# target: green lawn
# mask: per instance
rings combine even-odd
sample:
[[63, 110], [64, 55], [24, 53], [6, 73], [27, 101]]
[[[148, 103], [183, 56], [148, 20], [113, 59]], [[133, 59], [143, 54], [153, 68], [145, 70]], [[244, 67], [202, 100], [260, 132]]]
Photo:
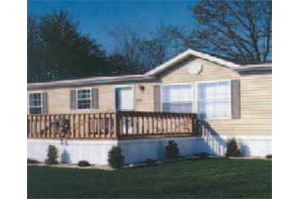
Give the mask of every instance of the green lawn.
[[188, 160], [176, 163], [162, 164], [157, 166], [140, 168], [132, 168], [119, 171], [109, 171], [69, 169], [28, 166], [28, 198], [133, 198], [231, 198], [272, 198], [272, 161], [266, 160], [239, 160], [217, 159], [208, 159], [206, 160]]

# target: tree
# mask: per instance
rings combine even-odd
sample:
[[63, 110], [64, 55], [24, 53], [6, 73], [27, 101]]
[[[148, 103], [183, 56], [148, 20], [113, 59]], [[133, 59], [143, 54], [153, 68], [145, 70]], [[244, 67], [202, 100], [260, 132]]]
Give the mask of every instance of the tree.
[[137, 74], [141, 74], [145, 72], [145, 69], [141, 67], [138, 63], [135, 63], [131, 60], [125, 57], [121, 54], [116, 53], [111, 55], [108, 58], [108, 63], [110, 71], [105, 74], [114, 76], [121, 75], [126, 75]]
[[[115, 39], [117, 44], [114, 50], [114, 54], [118, 54], [119, 56], [123, 56], [124, 58], [132, 63], [139, 66], [138, 69], [139, 72], [146, 71], [150, 70], [166, 61], [175, 54], [177, 54], [179, 49], [180, 45], [176, 45], [176, 41], [178, 38], [174, 37], [172, 31], [173, 33], [174, 26], [167, 26], [163, 24], [159, 25], [154, 31], [150, 32], [147, 36], [143, 37], [135, 31], [125, 24], [125, 25], [118, 26], [113, 30], [109, 32], [111, 36]], [[135, 70], [134, 68], [131, 69]]]
[[185, 46], [207, 52], [222, 55], [234, 59], [238, 59], [252, 61], [267, 61], [270, 57], [272, 53], [272, 1], [264, 0], [247, 0], [243, 1], [215, 0], [207, 0], [203, 1], [199, 1], [195, 6], [190, 8], [191, 11], [198, 23], [197, 28], [193, 30], [191, 34], [187, 35], [182, 34], [179, 30], [177, 33], [177, 37], [183, 39]]
[[27, 35], [28, 41], [28, 82], [43, 81], [47, 81], [77, 77], [95, 76], [99, 74], [103, 75], [103, 71], [108, 67], [105, 52], [97, 42], [88, 37], [90, 36], [80, 34], [78, 30], [78, 23], [74, 22], [71, 16], [66, 11], [61, 11], [41, 16], [39, 21], [31, 17], [28, 18], [28, 31]]

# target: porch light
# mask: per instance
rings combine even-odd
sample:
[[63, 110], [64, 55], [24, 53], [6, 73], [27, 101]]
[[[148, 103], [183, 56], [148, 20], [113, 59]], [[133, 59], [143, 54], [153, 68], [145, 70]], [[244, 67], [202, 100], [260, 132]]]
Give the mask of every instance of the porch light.
[[144, 85], [140, 85], [139, 87], [142, 92], [146, 89], [145, 88]]

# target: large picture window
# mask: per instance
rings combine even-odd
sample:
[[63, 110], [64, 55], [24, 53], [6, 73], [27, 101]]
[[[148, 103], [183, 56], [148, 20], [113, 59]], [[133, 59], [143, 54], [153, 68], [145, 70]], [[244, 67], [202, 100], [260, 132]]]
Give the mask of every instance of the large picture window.
[[197, 89], [198, 93], [197, 92], [198, 102], [198, 115], [199, 113], [201, 119], [229, 119], [231, 116], [231, 106], [230, 81], [222, 81], [218, 82], [210, 82], [198, 83]]
[[162, 86], [162, 106], [163, 112], [193, 112], [193, 99], [192, 84], [183, 84], [179, 85], [168, 85]]
[[91, 91], [90, 89], [86, 89], [84, 90], [77, 90], [77, 109], [90, 109], [91, 107]]
[[33, 115], [34, 114], [41, 114], [42, 112], [42, 94], [40, 93], [30, 93], [29, 96], [29, 114]]

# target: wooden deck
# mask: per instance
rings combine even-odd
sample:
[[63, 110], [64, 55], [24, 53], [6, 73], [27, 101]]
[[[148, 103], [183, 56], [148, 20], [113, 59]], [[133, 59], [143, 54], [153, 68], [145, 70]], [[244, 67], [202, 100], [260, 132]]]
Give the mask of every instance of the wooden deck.
[[[112, 139], [135, 138], [140, 138], [158, 136], [187, 136], [197, 134], [197, 115], [192, 113], [172, 113], [150, 112], [140, 112], [118, 111], [119, 112], [103, 113], [79, 114], [40, 115], [27, 115], [27, 138], [56, 139], [66, 138], [71, 139]], [[67, 119], [69, 121], [69, 125], [65, 123], [64, 125], [53, 124], [53, 122], [61, 118]], [[66, 133], [61, 133], [60, 128], [63, 125], [66, 129]]]

